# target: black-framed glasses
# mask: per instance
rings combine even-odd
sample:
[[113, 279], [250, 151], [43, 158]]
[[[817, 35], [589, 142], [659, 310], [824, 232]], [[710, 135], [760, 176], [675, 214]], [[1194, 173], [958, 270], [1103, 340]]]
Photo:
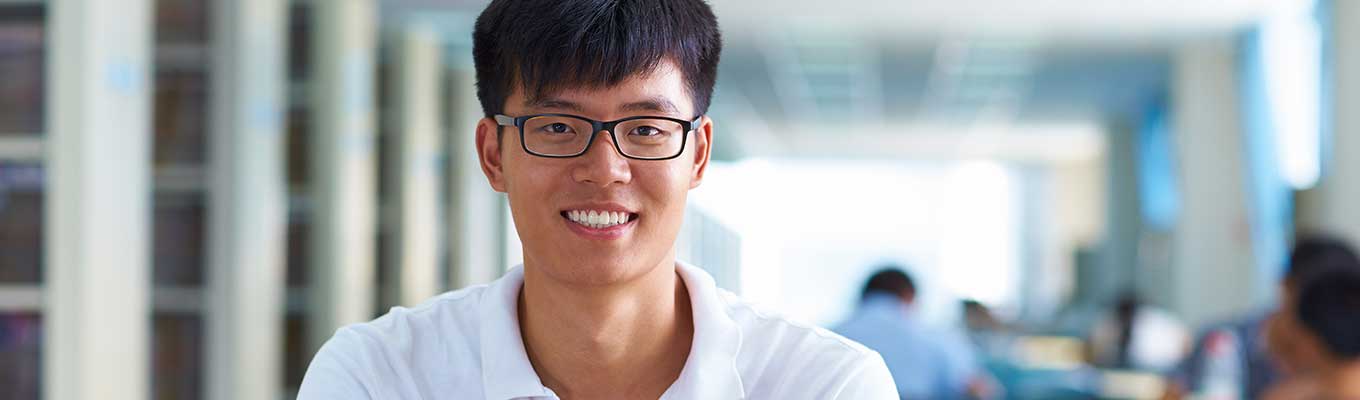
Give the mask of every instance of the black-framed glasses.
[[597, 134], [602, 131], [608, 132], [616, 150], [626, 158], [642, 160], [667, 160], [677, 158], [684, 150], [689, 132], [699, 125], [702, 115], [689, 120], [655, 116], [635, 116], [612, 121], [599, 121], [568, 114], [535, 114], [517, 117], [498, 115], [494, 117], [498, 125], [518, 128], [523, 149], [531, 155], [553, 158], [568, 158], [580, 156], [588, 151]]

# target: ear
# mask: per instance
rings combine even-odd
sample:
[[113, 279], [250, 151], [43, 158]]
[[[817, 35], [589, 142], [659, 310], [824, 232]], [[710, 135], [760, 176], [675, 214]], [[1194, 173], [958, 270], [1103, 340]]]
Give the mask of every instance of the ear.
[[482, 118], [478, 123], [476, 129], [476, 148], [481, 168], [493, 189], [498, 192], [506, 193], [506, 184], [503, 171], [503, 162], [500, 135], [497, 133], [499, 126], [492, 118]]
[[704, 116], [701, 120], [699, 127], [694, 130], [695, 151], [692, 168], [691, 185], [690, 189], [697, 188], [701, 183], [710, 160], [713, 132], [713, 122], [708, 116]]

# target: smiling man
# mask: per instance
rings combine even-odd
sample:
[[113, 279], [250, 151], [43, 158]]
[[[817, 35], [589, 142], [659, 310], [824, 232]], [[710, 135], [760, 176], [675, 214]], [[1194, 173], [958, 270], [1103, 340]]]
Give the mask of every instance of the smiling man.
[[721, 43], [716, 17], [702, 0], [494, 0], [478, 18], [473, 38], [479, 100], [486, 115], [476, 126], [476, 143], [483, 171], [493, 189], [506, 193], [523, 248], [524, 262], [493, 283], [444, 294], [413, 308], [397, 308], [375, 321], [341, 328], [315, 357], [304, 380], [299, 399], [898, 399], [893, 382], [879, 354], [825, 330], [794, 323], [758, 310], [715, 286], [714, 280], [701, 269], [675, 260], [675, 241], [683, 220], [688, 191], [699, 185], [708, 167], [715, 123], [705, 115], [714, 86]]

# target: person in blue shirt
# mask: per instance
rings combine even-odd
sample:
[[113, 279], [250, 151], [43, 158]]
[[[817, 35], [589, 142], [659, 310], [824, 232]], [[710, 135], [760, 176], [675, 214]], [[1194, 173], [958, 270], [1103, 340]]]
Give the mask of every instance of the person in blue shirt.
[[971, 344], [962, 332], [952, 332], [928, 328], [915, 314], [913, 306], [917, 292], [914, 280], [898, 266], [888, 265], [872, 275], [863, 289], [859, 306], [850, 318], [833, 328], [835, 332], [878, 352], [884, 358], [902, 399], [954, 399], [988, 397], [986, 380]]

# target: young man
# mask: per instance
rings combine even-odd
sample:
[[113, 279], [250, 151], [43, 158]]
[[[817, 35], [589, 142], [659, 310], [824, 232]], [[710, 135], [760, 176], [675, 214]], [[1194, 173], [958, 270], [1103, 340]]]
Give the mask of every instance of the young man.
[[506, 193], [523, 249], [524, 263], [493, 283], [447, 293], [412, 309], [398, 308], [372, 322], [343, 328], [318, 352], [304, 380], [299, 399], [897, 399], [892, 380], [881, 358], [871, 350], [824, 330], [792, 323], [756, 310], [716, 287], [712, 278], [699, 269], [676, 261], [674, 247], [689, 190], [700, 185], [708, 164], [714, 124], [705, 114], [714, 84], [721, 43], [715, 16], [702, 0], [494, 0], [478, 18], [473, 38], [478, 94], [486, 115], [477, 125], [476, 141], [483, 171], [493, 189]]

